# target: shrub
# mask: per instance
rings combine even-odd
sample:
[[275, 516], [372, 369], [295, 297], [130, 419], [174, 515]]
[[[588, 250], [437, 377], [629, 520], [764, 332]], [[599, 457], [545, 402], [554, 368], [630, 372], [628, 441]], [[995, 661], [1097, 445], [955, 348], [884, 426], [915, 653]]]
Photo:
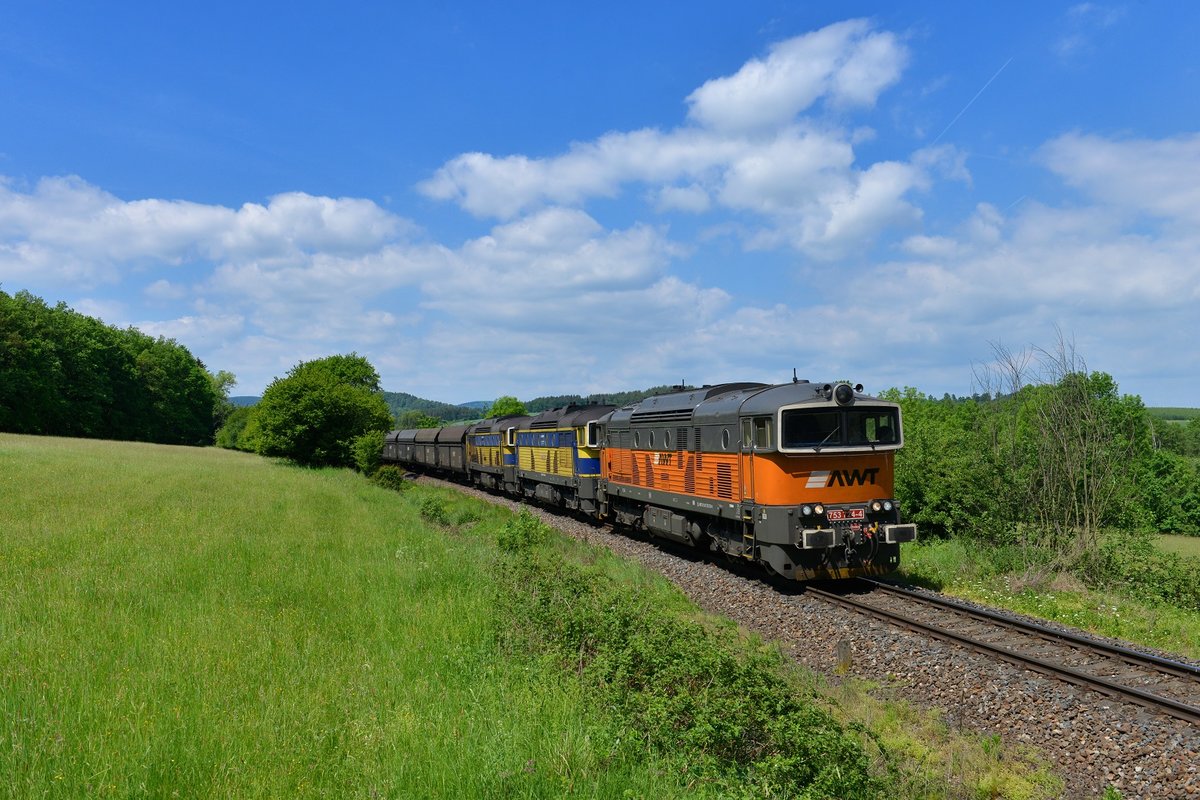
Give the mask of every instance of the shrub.
[[444, 500], [436, 497], [427, 497], [422, 501], [419, 511], [420, 515], [425, 519], [439, 525], [448, 525], [450, 522], [449, 514]]
[[355, 466], [360, 472], [369, 475], [376, 471], [380, 466], [383, 446], [386, 433], [383, 429], [365, 433], [353, 439], [352, 452]]
[[504, 525], [498, 534], [498, 545], [504, 552], [515, 553], [545, 542], [549, 535], [549, 528], [527, 510], [522, 510], [519, 514]]
[[405, 477], [406, 472], [402, 468], [391, 465], [383, 465], [370, 474], [370, 479], [377, 484], [385, 488], [395, 491], [403, 491], [409, 484]]

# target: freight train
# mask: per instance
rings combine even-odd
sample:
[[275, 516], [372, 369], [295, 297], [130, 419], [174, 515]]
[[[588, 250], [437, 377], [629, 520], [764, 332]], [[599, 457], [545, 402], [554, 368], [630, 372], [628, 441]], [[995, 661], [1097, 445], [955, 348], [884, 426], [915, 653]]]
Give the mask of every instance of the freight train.
[[894, 457], [903, 442], [900, 406], [862, 394], [862, 386], [842, 382], [820, 384], [794, 378], [787, 384], [729, 383], [654, 396], [620, 408], [606, 405], [569, 406], [537, 414], [495, 418], [468, 425], [393, 431], [385, 437], [382, 462], [448, 477], [487, 489], [645, 531], [651, 535], [753, 561], [786, 578], [812, 580], [886, 574], [899, 565], [900, 544], [916, 539], [916, 525], [903, 523], [894, 494]]

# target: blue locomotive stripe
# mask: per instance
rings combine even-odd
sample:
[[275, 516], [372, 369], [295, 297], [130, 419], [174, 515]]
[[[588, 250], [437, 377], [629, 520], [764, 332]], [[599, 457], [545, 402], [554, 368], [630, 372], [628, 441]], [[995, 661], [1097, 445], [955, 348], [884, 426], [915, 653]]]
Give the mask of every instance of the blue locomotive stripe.
[[576, 446], [576, 435], [574, 430], [565, 430], [561, 431], [553, 431], [517, 432], [517, 446], [524, 447], [548, 447], [552, 448]]
[[576, 473], [579, 475], [596, 475], [600, 474], [600, 458], [585, 458], [576, 456]]

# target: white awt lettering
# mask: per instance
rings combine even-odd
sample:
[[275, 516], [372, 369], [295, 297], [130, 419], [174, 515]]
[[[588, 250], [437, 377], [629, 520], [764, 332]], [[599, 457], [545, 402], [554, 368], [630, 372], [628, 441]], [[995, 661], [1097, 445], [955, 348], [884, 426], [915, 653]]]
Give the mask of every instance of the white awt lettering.
[[822, 471], [815, 471], [811, 472], [806, 485], [806, 488], [810, 489], [825, 488], [830, 475], [830, 473], [827, 469]]
[[[870, 484], [875, 485], [879, 468], [874, 467], [861, 470], [834, 470], [828, 473], [828, 480], [823, 485], [827, 487], [840, 486], [849, 486]], [[818, 473], [814, 472], [808, 483], [809, 488], [813, 488], [813, 479]]]

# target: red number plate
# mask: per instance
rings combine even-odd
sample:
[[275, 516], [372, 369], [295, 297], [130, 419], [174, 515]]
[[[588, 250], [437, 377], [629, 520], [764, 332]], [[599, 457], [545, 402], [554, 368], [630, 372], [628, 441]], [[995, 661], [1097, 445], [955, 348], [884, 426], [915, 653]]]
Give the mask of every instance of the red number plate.
[[848, 519], [865, 519], [865, 511], [862, 509], [851, 509], [847, 510], [839, 509], [831, 509], [827, 511], [827, 518], [831, 521], [840, 521]]

